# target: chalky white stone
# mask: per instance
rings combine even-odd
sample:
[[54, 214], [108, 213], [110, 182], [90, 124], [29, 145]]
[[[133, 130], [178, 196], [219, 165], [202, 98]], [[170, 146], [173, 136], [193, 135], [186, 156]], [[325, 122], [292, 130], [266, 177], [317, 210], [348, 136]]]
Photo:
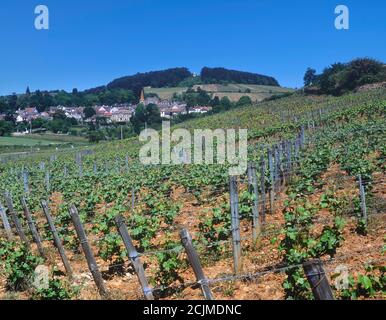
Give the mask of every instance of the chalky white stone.
[[33, 286], [38, 290], [48, 289], [49, 287], [49, 270], [47, 266], [43, 265], [38, 265], [40, 266], [37, 266], [34, 272], [34, 279]]

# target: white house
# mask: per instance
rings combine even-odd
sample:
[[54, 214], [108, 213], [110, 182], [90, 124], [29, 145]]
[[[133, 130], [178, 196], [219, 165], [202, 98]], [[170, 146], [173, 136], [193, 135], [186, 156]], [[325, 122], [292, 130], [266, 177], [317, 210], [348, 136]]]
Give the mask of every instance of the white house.
[[114, 122], [129, 122], [132, 116], [133, 112], [129, 110], [119, 110], [111, 114], [111, 120]]

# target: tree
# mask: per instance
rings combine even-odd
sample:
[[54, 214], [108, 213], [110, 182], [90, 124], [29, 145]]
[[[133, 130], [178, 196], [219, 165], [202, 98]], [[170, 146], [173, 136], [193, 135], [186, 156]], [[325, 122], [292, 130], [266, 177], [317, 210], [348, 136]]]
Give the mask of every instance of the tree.
[[233, 70], [229, 70], [224, 68], [212, 68], [204, 67], [201, 71], [201, 78], [204, 83], [222, 83], [226, 82], [233, 83], [254, 84], [263, 85], [275, 86], [279, 86], [277, 80], [272, 77], [252, 73]]
[[156, 125], [161, 124], [162, 120], [158, 106], [154, 104], [150, 104], [146, 106], [147, 122], [150, 125]]
[[11, 109], [12, 108], [14, 111], [17, 107], [18, 98], [16, 94], [17, 93], [13, 93], [11, 97], [10, 96], [9, 101], [8, 103]]
[[357, 87], [365, 84], [383, 81], [385, 80], [384, 67], [382, 63], [373, 59], [365, 58], [360, 58], [352, 61], [348, 64], [345, 71], [341, 73], [337, 80], [337, 86], [343, 89], [341, 91], [353, 90]]
[[6, 98], [0, 97], [0, 112], [3, 113], [7, 112], [9, 110], [9, 106], [6, 100], [4, 99]]
[[97, 143], [105, 138], [102, 132], [100, 131], [95, 131], [93, 130], [88, 132], [88, 138], [89, 142]]
[[215, 96], [210, 102], [210, 106], [214, 107], [212, 108], [219, 106], [220, 104], [220, 100], [218, 96]]
[[56, 98], [56, 103], [57, 105], [66, 106], [71, 106], [72, 104], [72, 95], [62, 90], [58, 92], [55, 98]]
[[26, 95], [30, 96], [29, 95], [31, 94], [29, 86], [27, 86], [26, 93]]
[[98, 101], [98, 96], [94, 94], [85, 94], [83, 97], [83, 102], [85, 106], [94, 106], [98, 104], [99, 100]]
[[198, 86], [197, 91], [198, 95], [197, 93], [196, 101], [197, 105], [205, 106], [208, 105], [211, 99], [208, 93], [204, 90], [203, 90], [199, 87]]
[[232, 108], [232, 103], [228, 97], [226, 96], [222, 98], [221, 99], [220, 103], [223, 109], [228, 110]]
[[102, 116], [97, 116], [96, 119], [96, 123], [97, 127], [102, 126], [106, 126], [107, 124], [107, 118]]
[[186, 93], [184, 97], [184, 100], [186, 104], [186, 110], [189, 115], [189, 113], [190, 109], [197, 105], [196, 96], [196, 94], [194, 93]]
[[314, 70], [308, 69], [305, 76], [305, 84], [311, 83], [315, 88], [315, 90], [306, 90], [306, 92], [314, 92], [324, 94], [340, 95], [350, 91], [354, 90], [360, 86], [373, 83], [386, 81], [386, 68], [383, 63], [373, 59], [367, 58], [357, 58], [348, 63], [335, 63], [323, 70], [322, 74], [318, 75], [313, 74]]
[[28, 94], [19, 96], [18, 101], [18, 107], [21, 107], [19, 108], [24, 109], [30, 106], [30, 95], [26, 95]]
[[0, 136], [10, 136], [14, 128], [14, 127], [13, 123], [7, 121], [1, 120], [0, 123]]
[[178, 84], [178, 87], [192, 87], [196, 85], [200, 85], [204, 83], [201, 80], [200, 76], [196, 76], [192, 75], [194, 76], [189, 77], [182, 81]]
[[184, 102], [185, 100], [187, 113], [189, 114], [189, 110], [194, 107], [200, 105], [202, 106], [209, 105], [211, 101], [211, 98], [207, 92], [199, 87], [198, 87], [196, 92], [193, 88], [188, 88], [186, 92], [182, 94], [182, 99]]
[[307, 87], [313, 84], [316, 78], [316, 70], [311, 68], [308, 68], [306, 71], [306, 72], [303, 79], [304, 79], [304, 86]]
[[41, 112], [45, 110], [44, 97], [41, 91], [40, 90], [36, 90], [35, 93], [30, 96], [30, 102], [31, 106], [35, 107], [39, 112]]
[[43, 128], [46, 124], [46, 121], [41, 118], [36, 118], [38, 119], [33, 119], [31, 123], [32, 128], [35, 129]]
[[93, 117], [95, 114], [96, 116], [96, 112], [94, 108], [90, 107], [86, 107], [84, 110], [84, 114], [86, 119]]
[[51, 106], [53, 106], [54, 102], [54, 100], [52, 96], [47, 92], [46, 92], [43, 94], [42, 101], [41, 105], [37, 107], [37, 110], [40, 112], [44, 112], [46, 110]]
[[134, 119], [139, 121], [143, 123], [147, 120], [146, 117], [146, 108], [144, 104], [140, 103], [141, 104], [138, 104], [135, 110], [134, 116], [133, 117]]
[[139, 134], [141, 130], [145, 129], [145, 124], [148, 126], [158, 126], [162, 121], [159, 108], [154, 104], [150, 104], [146, 106], [142, 105], [144, 104], [139, 104], [136, 109], [134, 114], [130, 120], [136, 133]]
[[55, 119], [47, 123], [47, 129], [55, 133], [66, 133], [69, 131], [70, 125], [67, 121], [60, 119]]
[[237, 103], [237, 106], [241, 106], [250, 105], [252, 104], [252, 101], [250, 97], [248, 96], [242, 96]]
[[62, 110], [57, 110], [53, 115], [53, 119], [56, 120], [65, 120], [67, 118], [65, 112]]
[[8, 122], [10, 122], [14, 124], [16, 123], [16, 119], [13, 113], [14, 112], [8, 111], [5, 116], [4, 120]]
[[345, 64], [341, 63], [337, 63], [333, 64], [329, 67], [324, 69], [323, 73], [319, 76], [318, 80], [320, 88], [321, 93], [330, 94], [334, 94], [332, 95], [338, 94], [340, 90], [337, 86], [337, 75], [341, 72], [345, 70]]
[[[107, 89], [127, 89], [132, 91], [138, 98], [143, 88], [147, 86], [156, 87], [173, 87], [177, 86], [184, 80], [192, 76], [191, 72], [186, 68], [175, 68], [159, 71], [155, 71], [144, 73], [138, 73], [134, 75], [120, 78], [113, 81], [107, 85]], [[97, 92], [101, 90], [100, 88], [96, 90]]]

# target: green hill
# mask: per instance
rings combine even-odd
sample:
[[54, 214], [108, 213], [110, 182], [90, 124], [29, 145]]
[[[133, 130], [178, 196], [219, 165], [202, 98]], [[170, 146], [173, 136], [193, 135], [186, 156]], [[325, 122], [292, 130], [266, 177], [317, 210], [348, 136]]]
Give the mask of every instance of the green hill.
[[[276, 86], [252, 85], [248, 84], [200, 84], [193, 87], [195, 90], [199, 87], [209, 93], [213, 97], [217, 96], [221, 99], [222, 97], [226, 96], [232, 101], [238, 101], [241, 96], [249, 96], [253, 102], [259, 102], [274, 95], [279, 95], [294, 92], [294, 89], [278, 87]], [[157, 94], [160, 99], [171, 99], [175, 93], [180, 94], [187, 91], [187, 87], [154, 88], [148, 86], [145, 90], [145, 94]]]

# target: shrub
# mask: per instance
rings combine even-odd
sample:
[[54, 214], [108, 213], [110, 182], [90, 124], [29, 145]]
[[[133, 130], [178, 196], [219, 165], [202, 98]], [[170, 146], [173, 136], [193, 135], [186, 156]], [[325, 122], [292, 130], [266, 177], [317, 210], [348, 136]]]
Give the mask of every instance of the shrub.
[[29, 286], [33, 277], [35, 268], [44, 261], [39, 257], [35, 256], [29, 251], [25, 245], [19, 244], [13, 242], [9, 242], [5, 240], [0, 240], [0, 257], [3, 263], [2, 267], [4, 270], [7, 277], [7, 285], [8, 289], [16, 291], [21, 291], [26, 290]]

